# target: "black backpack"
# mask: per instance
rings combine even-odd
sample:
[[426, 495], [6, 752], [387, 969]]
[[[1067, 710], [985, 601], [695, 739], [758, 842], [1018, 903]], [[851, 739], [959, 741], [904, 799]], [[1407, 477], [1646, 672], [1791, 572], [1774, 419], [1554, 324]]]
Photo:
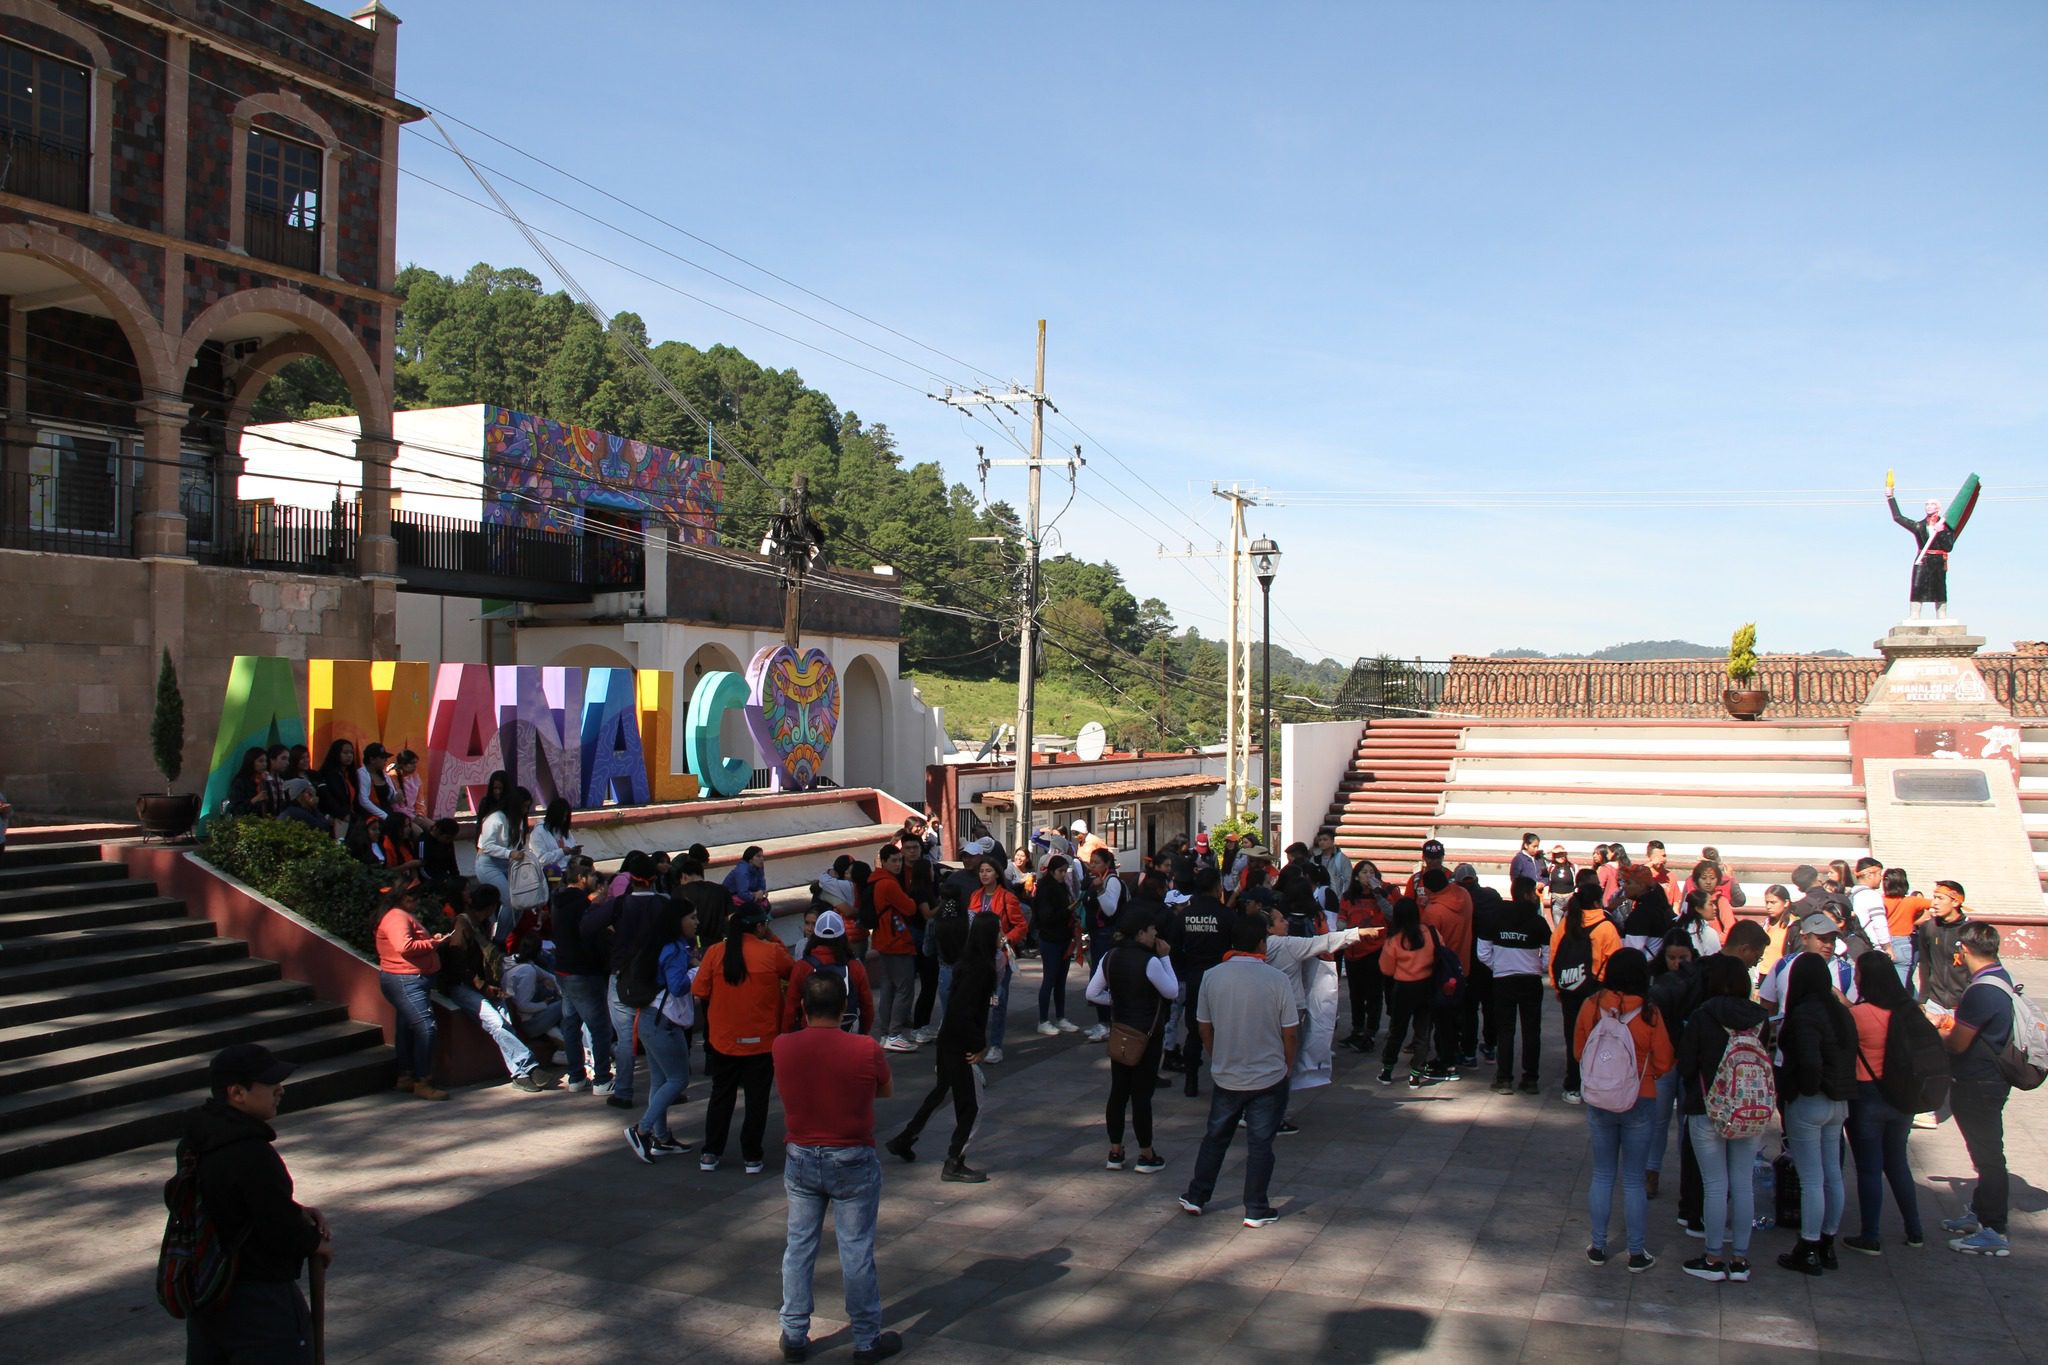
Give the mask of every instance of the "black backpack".
[[1598, 985], [1592, 974], [1592, 949], [1590, 932], [1579, 936], [1567, 930], [1552, 962], [1553, 979], [1558, 991], [1567, 995], [1589, 992]]
[[822, 960], [807, 953], [802, 960], [810, 965], [813, 971], [835, 975], [840, 979], [845, 991], [845, 1002], [839, 1027], [844, 1032], [857, 1034], [861, 1032], [862, 1016], [859, 997], [853, 989], [847, 964], [834, 960]]
[[1937, 1111], [1948, 1099], [1951, 1082], [1949, 1057], [1941, 1034], [1917, 1008], [1903, 1007], [1891, 1011], [1883, 1061], [1885, 1070], [1878, 1086], [1886, 1101], [1901, 1113], [1912, 1115]]

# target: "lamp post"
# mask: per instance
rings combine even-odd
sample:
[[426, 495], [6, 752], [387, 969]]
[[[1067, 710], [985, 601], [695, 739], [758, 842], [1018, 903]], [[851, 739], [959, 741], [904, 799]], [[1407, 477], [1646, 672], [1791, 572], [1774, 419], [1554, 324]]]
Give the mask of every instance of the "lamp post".
[[1262, 536], [1249, 546], [1248, 553], [1253, 557], [1256, 575], [1262, 591], [1263, 611], [1262, 640], [1262, 682], [1261, 843], [1270, 850], [1273, 832], [1271, 812], [1271, 774], [1272, 758], [1271, 735], [1271, 606], [1270, 589], [1275, 578], [1281, 551], [1276, 542]]

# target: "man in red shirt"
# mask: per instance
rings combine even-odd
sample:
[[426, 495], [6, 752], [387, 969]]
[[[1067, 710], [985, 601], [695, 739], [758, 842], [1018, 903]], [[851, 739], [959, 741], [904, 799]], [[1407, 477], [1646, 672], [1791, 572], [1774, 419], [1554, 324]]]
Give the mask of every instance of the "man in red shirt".
[[818, 971], [803, 982], [805, 1029], [777, 1037], [773, 1046], [776, 1082], [785, 1110], [788, 1227], [783, 1266], [781, 1344], [784, 1361], [800, 1362], [807, 1359], [813, 1298], [813, 1276], [826, 1207], [831, 1206], [842, 1267], [846, 1306], [855, 1344], [853, 1360], [863, 1365], [898, 1354], [902, 1345], [899, 1333], [880, 1331], [881, 1301], [873, 1251], [882, 1177], [874, 1139], [874, 1100], [892, 1095], [892, 1080], [885, 1054], [875, 1038], [840, 1030], [846, 999], [843, 979]]

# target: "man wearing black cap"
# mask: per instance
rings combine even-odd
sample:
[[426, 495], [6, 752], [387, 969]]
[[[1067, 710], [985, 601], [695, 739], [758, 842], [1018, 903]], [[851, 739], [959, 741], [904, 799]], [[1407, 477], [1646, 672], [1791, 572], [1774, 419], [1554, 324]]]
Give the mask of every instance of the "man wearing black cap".
[[1413, 872], [1405, 885], [1403, 894], [1409, 897], [1417, 897], [1424, 875], [1432, 869], [1444, 870], [1448, 878], [1448, 870], [1443, 868], [1445, 856], [1445, 847], [1438, 839], [1430, 838], [1421, 845], [1422, 865]]
[[177, 1153], [181, 1169], [188, 1159], [196, 1160], [200, 1202], [224, 1242], [241, 1245], [234, 1281], [219, 1300], [187, 1318], [188, 1362], [220, 1363], [259, 1360], [290, 1365], [314, 1360], [314, 1331], [308, 1306], [296, 1283], [307, 1258], [316, 1258], [324, 1268], [333, 1258], [330, 1230], [318, 1210], [294, 1202], [292, 1177], [274, 1147], [274, 1121], [286, 1079], [294, 1068], [257, 1043], [230, 1045], [213, 1058], [210, 1068], [211, 1097], [191, 1113]]

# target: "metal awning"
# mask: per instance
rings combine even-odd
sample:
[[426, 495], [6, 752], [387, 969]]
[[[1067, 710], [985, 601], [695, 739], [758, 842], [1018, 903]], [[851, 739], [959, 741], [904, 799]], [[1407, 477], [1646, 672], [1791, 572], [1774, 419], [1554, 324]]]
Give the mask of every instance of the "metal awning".
[[[1215, 790], [1223, 784], [1221, 777], [1203, 772], [1058, 787], [1034, 787], [1032, 794], [1033, 804], [1041, 809], [1063, 806], [1093, 805], [1137, 799], [1194, 795]], [[1013, 804], [1013, 790], [1004, 788], [985, 792], [975, 798], [977, 805], [1008, 808]]]

